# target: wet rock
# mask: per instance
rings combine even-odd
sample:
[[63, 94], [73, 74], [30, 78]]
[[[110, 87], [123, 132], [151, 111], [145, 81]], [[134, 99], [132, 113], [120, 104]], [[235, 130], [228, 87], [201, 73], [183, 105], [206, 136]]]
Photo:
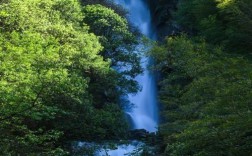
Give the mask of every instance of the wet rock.
[[147, 138], [150, 133], [146, 130], [144, 129], [136, 129], [132, 130], [129, 132], [130, 136], [131, 139], [142, 140]]

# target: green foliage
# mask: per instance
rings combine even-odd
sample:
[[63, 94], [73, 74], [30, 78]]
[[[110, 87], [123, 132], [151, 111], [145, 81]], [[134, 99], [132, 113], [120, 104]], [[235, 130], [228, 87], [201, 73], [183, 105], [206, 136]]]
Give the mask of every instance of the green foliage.
[[186, 28], [190, 28], [194, 32], [205, 37], [208, 42], [212, 44], [220, 44], [225, 45], [225, 49], [226, 49], [230, 52], [249, 54], [252, 47], [252, 45], [250, 42], [252, 34], [251, 30], [252, 22], [252, 4], [250, 0], [190, 0], [180, 0], [178, 4], [178, 9], [175, 13], [175, 16], [178, 22]]
[[93, 32], [98, 36], [100, 36], [100, 40], [105, 49], [102, 51], [102, 55], [104, 58], [108, 58], [112, 61], [112, 66], [116, 67], [121, 66], [126, 66], [128, 69], [123, 70], [123, 73], [128, 75], [134, 77], [141, 72], [141, 69], [139, 61], [139, 54], [135, 51], [134, 51], [138, 43], [136, 38], [129, 30], [128, 24], [125, 18], [121, 17], [112, 10], [100, 5], [88, 5], [84, 7], [83, 12], [85, 13], [84, 22], [90, 26], [90, 31]]
[[99, 37], [101, 43], [104, 48], [100, 54], [106, 59], [111, 60], [111, 67], [117, 70], [117, 72], [112, 72], [104, 77], [91, 77], [91, 81], [95, 87], [91, 88], [91, 92], [95, 92], [96, 97], [93, 98], [98, 99], [103, 99], [103, 101], [97, 101], [97, 107], [102, 107], [104, 103], [104, 98], [99, 98], [102, 96], [107, 98], [106, 103], [117, 103], [123, 99], [117, 97], [121, 97], [129, 93], [136, 93], [139, 89], [137, 82], [133, 78], [142, 72], [142, 69], [140, 65], [140, 52], [136, 50], [138, 43], [136, 36], [129, 31], [129, 27], [127, 21], [112, 10], [101, 5], [88, 5], [83, 7], [83, 11], [85, 15], [83, 21], [83, 22], [88, 24], [90, 27], [90, 31]]
[[164, 108], [162, 115], [166, 121], [161, 125], [160, 131], [165, 147], [164, 154], [175, 156], [185, 155], [202, 156], [229, 155], [250, 155], [252, 143], [251, 140], [251, 127], [250, 123], [252, 118], [251, 113], [251, 89], [252, 67], [250, 58], [251, 48], [251, 10], [252, 3], [248, 0], [178, 0], [177, 10], [174, 10], [173, 19], [192, 37], [190, 38], [182, 34], [181, 36], [167, 38], [163, 44], [155, 46], [150, 53], [156, 60], [155, 68], [161, 72], [161, 76], [159, 98]]
[[114, 0], [81, 0], [81, 2], [82, 2], [84, 6], [89, 5], [96, 5], [98, 4], [103, 6], [107, 8], [109, 8], [115, 11], [115, 13], [116, 13], [122, 17], [126, 17], [126, 16], [128, 12], [127, 10], [120, 5], [114, 3]]
[[252, 143], [251, 140], [251, 125], [249, 124], [252, 119], [251, 110], [252, 108], [250, 103], [252, 94], [251, 90], [252, 64], [242, 57], [236, 57], [223, 53], [221, 48], [214, 48], [201, 39], [189, 39], [183, 35], [180, 37], [168, 38], [163, 46], [155, 47], [150, 54], [157, 60], [157, 68], [162, 71], [163, 78], [160, 84], [160, 100], [164, 107], [163, 115], [167, 120], [161, 127], [161, 134], [163, 135], [166, 146], [166, 155], [178, 156], [179, 155], [202, 155], [206, 156], [219, 155], [250, 155]]
[[[84, 10], [77, 0], [6, 0], [0, 2], [0, 100], [0, 155], [65, 155], [68, 153], [63, 147], [65, 143], [74, 140], [118, 139], [124, 136], [128, 128], [119, 102], [120, 96], [137, 90], [136, 84], [130, 80], [125, 82], [127, 76], [134, 76], [141, 71], [139, 64], [139, 57], [133, 52], [131, 53], [132, 48], [126, 48], [137, 43], [133, 34], [130, 33], [127, 26], [127, 21], [116, 14], [112, 10], [99, 6], [94, 7], [95, 11], [90, 13], [87, 9], [93, 6], [86, 6]], [[118, 64], [123, 61], [135, 66], [131, 70], [119, 73], [114, 68], [113, 64]], [[114, 34], [111, 38], [107, 34], [100, 35], [96, 31], [101, 31], [106, 29]], [[119, 54], [123, 51], [114, 49], [125, 48], [127, 52], [124, 54]], [[117, 55], [105, 55], [105, 51], [109, 51]], [[115, 87], [121, 83], [121, 92]], [[105, 11], [105, 15], [101, 15], [99, 11]], [[92, 18], [87, 21], [83, 20], [90, 16]], [[119, 42], [113, 43], [115, 37]], [[111, 31], [107, 27], [112, 27]]]

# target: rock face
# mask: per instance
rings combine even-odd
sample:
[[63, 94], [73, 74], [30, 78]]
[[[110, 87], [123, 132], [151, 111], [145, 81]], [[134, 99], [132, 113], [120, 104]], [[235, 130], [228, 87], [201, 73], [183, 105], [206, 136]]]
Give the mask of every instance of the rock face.
[[131, 130], [129, 133], [129, 138], [135, 140], [140, 140], [144, 142], [149, 144], [150, 145], [154, 145], [157, 141], [157, 135], [155, 133], [151, 133], [144, 129], [133, 129], [135, 130]]
[[138, 140], [144, 143], [145, 145], [142, 152], [143, 152], [142, 155], [151, 156], [156, 156], [158, 155], [158, 151], [159, 149], [157, 145], [161, 142], [160, 141], [158, 135], [159, 134], [153, 133], [155, 132], [151, 133], [144, 129], [134, 129], [136, 130], [132, 130], [128, 133], [130, 134], [130, 139], [137, 140]]
[[158, 37], [158, 40], [162, 40], [165, 36], [171, 35], [175, 35], [176, 33], [180, 31], [180, 29], [178, 25], [177, 25], [175, 21], [172, 21], [172, 12], [177, 9], [176, 8], [177, 0], [148, 0], [148, 3], [151, 9], [152, 19], [153, 24], [156, 26], [157, 33]]
[[130, 138], [131, 139], [142, 140], [147, 138], [150, 133], [146, 130], [144, 129], [136, 129], [132, 130], [129, 132]]

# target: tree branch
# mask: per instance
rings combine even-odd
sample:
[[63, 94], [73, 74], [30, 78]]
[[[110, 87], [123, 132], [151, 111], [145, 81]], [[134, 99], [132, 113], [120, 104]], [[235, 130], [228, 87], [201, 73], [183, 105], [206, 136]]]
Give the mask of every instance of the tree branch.
[[42, 86], [40, 90], [37, 94], [37, 95], [33, 101], [30, 107], [29, 107], [18, 112], [13, 113], [10, 115], [6, 117], [2, 118], [0, 118], [0, 122], [10, 119], [11, 119], [16, 116], [21, 114], [22, 113], [23, 113], [30, 110], [34, 107], [36, 106], [36, 102], [37, 102], [40, 96], [43, 91], [44, 87]]

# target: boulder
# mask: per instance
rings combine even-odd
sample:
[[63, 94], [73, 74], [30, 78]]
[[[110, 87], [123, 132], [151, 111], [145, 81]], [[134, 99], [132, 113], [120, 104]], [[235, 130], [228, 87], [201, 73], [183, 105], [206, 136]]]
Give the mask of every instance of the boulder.
[[139, 140], [146, 139], [148, 137], [149, 133], [147, 130], [143, 129], [133, 129], [135, 130], [130, 130], [130, 133], [129, 131], [130, 137], [131, 139], [135, 139]]

